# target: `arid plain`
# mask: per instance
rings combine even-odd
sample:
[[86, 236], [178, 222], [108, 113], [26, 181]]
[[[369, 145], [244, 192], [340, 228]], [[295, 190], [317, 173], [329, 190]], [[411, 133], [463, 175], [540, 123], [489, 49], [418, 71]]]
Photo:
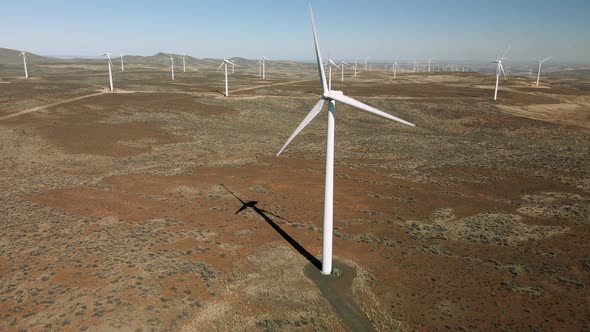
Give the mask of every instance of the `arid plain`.
[[548, 73], [538, 89], [531, 79], [513, 76], [501, 83], [498, 103], [492, 102], [494, 76], [475, 73], [400, 73], [394, 81], [391, 73], [376, 69], [353, 78], [350, 71], [342, 84], [336, 75], [333, 88], [418, 125], [412, 129], [338, 104], [336, 116], [335, 265], [344, 271], [340, 277], [319, 277], [315, 266], [320, 259], [325, 141], [325, 113], [306, 128], [279, 158], [274, 156], [317, 99], [321, 90], [313, 64], [268, 62], [266, 82], [259, 79], [255, 61], [239, 60], [235, 75], [230, 75], [230, 97], [222, 97], [223, 73], [216, 71], [219, 60], [189, 60], [186, 74], [177, 66], [176, 80], [171, 82], [165, 54], [146, 59], [128, 59], [125, 72], [114, 71], [115, 93], [109, 93], [105, 60], [56, 61], [31, 60], [31, 78], [25, 81], [18, 63], [0, 65], [0, 109], [0, 331], [61, 331], [364, 330], [548, 330], [590, 330], [590, 71]]

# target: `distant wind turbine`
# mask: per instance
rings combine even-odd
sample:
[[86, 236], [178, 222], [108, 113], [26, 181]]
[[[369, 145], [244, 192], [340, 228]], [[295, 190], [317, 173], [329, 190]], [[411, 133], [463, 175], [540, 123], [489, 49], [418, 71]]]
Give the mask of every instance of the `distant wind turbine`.
[[103, 55], [106, 56], [108, 60], [108, 67], [110, 86], [110, 91], [113, 92], [114, 90], [113, 86], [112, 69], [112, 62], [110, 57], [111, 55], [112, 54], [107, 52]]
[[502, 73], [506, 78], [506, 73], [502, 64], [502, 60], [506, 59], [505, 56], [509, 50], [511, 48], [509, 47], [508, 47], [502, 56], [497, 58], [497, 60], [490, 63], [495, 63], [497, 64], [496, 69], [496, 83], [495, 87], [494, 100], [497, 100], [498, 89], [500, 77]]
[[183, 68], [183, 72], [186, 72], [186, 63], [185, 61], [186, 55], [184, 52], [182, 55]]
[[395, 79], [397, 74], [397, 69], [398, 71], [399, 67], [397, 63], [397, 61], [394, 61], [393, 65], [392, 66], [392, 70], [394, 75], [394, 79]]
[[174, 74], [175, 69], [174, 62], [174, 58], [172, 57], [170, 57], [171, 63], [171, 77], [174, 82], [175, 78], [175, 74], [174, 76], [175, 72]]
[[537, 88], [539, 85], [541, 71], [542, 63], [552, 58], [550, 57], [547, 58], [543, 59], [544, 60], [537, 61], [538, 65], [538, 75], [536, 83]]
[[336, 101], [382, 117], [408, 125], [414, 126], [414, 124], [388, 114], [354, 99], [346, 96], [340, 91], [334, 91], [328, 88], [328, 87], [316, 32], [312, 9], [310, 4], [310, 12], [319, 76], [323, 92], [321, 98], [304, 119], [277, 154], [278, 157], [289, 144], [321, 111], [325, 102], [328, 101], [328, 114], [326, 158], [325, 185], [323, 227], [322, 260], [322, 274], [329, 275], [332, 273], [332, 253], [333, 231], [333, 196], [334, 174], [334, 153], [335, 105]]
[[331, 54], [328, 60], [329, 76], [328, 85], [328, 89], [332, 90], [331, 89], [332, 83], [332, 67], [334, 67], [338, 69], [340, 69], [340, 68], [331, 58]]
[[224, 58], [221, 64], [218, 68], [217, 71], [218, 71], [223, 67], [224, 67], [225, 75], [225, 96], [227, 97], [229, 96], [228, 87], [228, 67], [227, 69], [228, 64], [234, 66], [232, 65], [236, 65], [231, 61], [230, 61], [225, 58]]
[[27, 79], [29, 78], [27, 66], [26, 57], [26, 53], [25, 51], [21, 51], [20, 55], [23, 59], [24, 69], [25, 74], [25, 78]]
[[340, 64], [341, 74], [341, 82], [345, 81], [344, 80], [344, 75], [345, 65], [349, 65], [348, 63], [343, 60], [342, 60]]
[[267, 59], [267, 58], [263, 56], [258, 60], [257, 64], [258, 64], [258, 74], [259, 78], [261, 75], [263, 80], [267, 79], [266, 78], [265, 69], [265, 62]]
[[121, 72], [124, 72], [124, 55], [122, 54], [120, 54], [121, 68]]

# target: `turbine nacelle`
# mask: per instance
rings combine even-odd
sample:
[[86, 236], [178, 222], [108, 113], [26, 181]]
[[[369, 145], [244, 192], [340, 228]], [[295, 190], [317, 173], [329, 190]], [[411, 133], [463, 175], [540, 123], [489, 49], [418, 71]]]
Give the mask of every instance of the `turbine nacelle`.
[[216, 71], [218, 71], [225, 65], [234, 65], [235, 67], [235, 63], [224, 58], [222, 62]]
[[322, 94], [322, 96], [324, 99], [331, 100], [337, 100], [335, 97], [344, 95], [343, 91], [331, 90], [327, 92]]
[[337, 64], [331, 59], [329, 59], [328, 62], [328, 64], [334, 67], [339, 68], [341, 67]]

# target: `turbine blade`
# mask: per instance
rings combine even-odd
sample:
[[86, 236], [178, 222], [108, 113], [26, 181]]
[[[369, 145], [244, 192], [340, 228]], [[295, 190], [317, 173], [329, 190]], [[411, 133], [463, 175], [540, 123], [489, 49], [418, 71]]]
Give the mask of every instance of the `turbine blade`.
[[500, 66], [501, 71], [503, 74], [506, 79], [507, 77], [507, 76], [503, 66], [500, 62], [499, 64], [499, 68]]
[[325, 102], [325, 99], [321, 98], [316, 104], [292, 134], [284, 145], [277, 154], [277, 158], [279, 156], [295, 137], [320, 113]]
[[551, 56], [547, 58], [542, 60], [542, 61], [539, 62], [544, 62], [552, 58]]
[[245, 210], [249, 207], [245, 204], [243, 204], [242, 207], [239, 208], [235, 213], [236, 215], [243, 211], [244, 210]]
[[415, 124], [409, 122], [386, 113], [368, 105], [339, 93], [330, 92], [327, 97], [327, 98], [335, 100], [342, 103], [365, 111], [385, 118], [391, 120], [407, 125], [411, 126], [415, 126]]
[[315, 48], [319, 74], [323, 90], [323, 93], [327, 93], [328, 89], [327, 82], [323, 65], [319, 45], [313, 14], [313, 12], [311, 4], [309, 6], [311, 20], [314, 39]]
[[221, 63], [221, 64], [216, 71], [218, 71], [222, 68], [225, 63], [225, 61]]
[[331, 60], [329, 60], [329, 64], [339, 69], [340, 67], [340, 66]]
[[504, 58], [510, 49], [510, 47], [509, 45], [503, 54], [501, 58], [501, 59], [505, 59]]

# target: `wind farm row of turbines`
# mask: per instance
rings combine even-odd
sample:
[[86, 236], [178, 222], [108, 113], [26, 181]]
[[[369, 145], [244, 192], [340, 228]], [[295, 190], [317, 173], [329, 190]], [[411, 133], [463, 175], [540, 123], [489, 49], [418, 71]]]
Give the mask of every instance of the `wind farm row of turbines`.
[[[472, 66], [461, 66], [453, 64], [437, 64], [433, 63], [432, 58], [422, 62], [414, 61], [402, 63], [394, 60], [391, 64], [385, 64], [381, 67], [385, 71], [391, 72], [394, 79], [397, 78], [398, 73], [423, 73], [460, 72], [468, 72], [472, 71]], [[338, 63], [332, 58], [331, 53], [325, 65], [325, 70], [328, 71], [328, 86], [331, 87], [332, 81], [332, 69], [340, 70], [340, 80], [344, 83], [345, 71], [345, 66], [352, 65], [352, 77], [358, 78], [361, 73], [358, 58], [351, 64], [341, 59]], [[502, 75], [506, 78], [510, 77], [511, 72], [509, 67], [503, 64], [509, 49], [508, 47], [502, 56], [491, 62], [496, 64], [496, 81], [494, 93], [494, 100], [497, 100], [500, 79]], [[234, 60], [224, 58], [217, 71], [224, 67], [225, 87], [225, 97], [229, 96], [228, 65], [231, 65], [231, 71], [234, 75], [236, 64]], [[107, 52], [102, 55], [107, 59], [109, 82], [109, 90], [114, 92], [113, 75], [113, 62], [111, 58], [112, 54]], [[266, 67], [267, 57], [262, 56], [257, 62], [258, 68], [258, 75], [262, 80], [266, 80]], [[542, 67], [543, 63], [551, 59], [550, 57], [544, 59], [535, 61], [537, 69], [537, 75], [535, 86], [539, 88]], [[19, 55], [23, 60], [23, 64], [25, 79], [29, 79], [29, 74], [27, 66], [27, 56], [25, 51], [21, 51]], [[170, 67], [171, 79], [175, 81], [175, 58], [170, 56]], [[373, 65], [369, 63], [367, 56], [364, 60], [364, 71], [373, 72]], [[120, 53], [120, 71], [125, 73], [125, 55]], [[186, 54], [181, 54], [182, 66], [182, 71], [186, 73]], [[530, 79], [533, 75], [533, 65], [531, 65], [527, 74]]]

